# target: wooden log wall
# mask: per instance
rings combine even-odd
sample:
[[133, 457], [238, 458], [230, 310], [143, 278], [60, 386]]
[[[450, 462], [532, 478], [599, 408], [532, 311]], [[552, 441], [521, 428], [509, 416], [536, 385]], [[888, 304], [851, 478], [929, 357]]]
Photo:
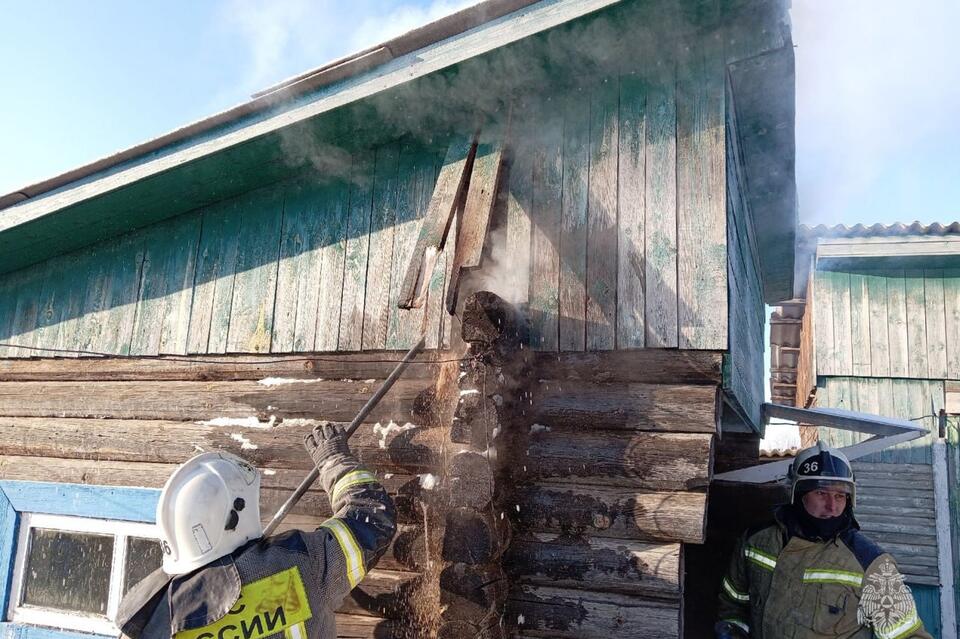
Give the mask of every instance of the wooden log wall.
[[814, 274], [813, 304], [816, 359], [817, 375], [931, 379], [960, 379], [960, 271], [954, 269], [818, 271]]
[[[178, 464], [203, 450], [229, 450], [262, 469], [261, 517], [267, 522], [313, 466], [301, 440], [318, 418], [347, 423], [403, 356], [398, 351], [361, 354], [300, 357], [235, 357], [163, 359], [115, 359], [3, 360], [0, 382], [4, 399], [0, 408], [0, 475], [3, 479], [160, 488]], [[338, 614], [338, 637], [400, 637], [416, 635], [411, 613], [427, 578], [429, 531], [422, 506], [433, 499], [424, 478], [441, 470], [446, 437], [438, 426], [453, 410], [443, 402], [444, 367], [457, 367], [457, 355], [448, 351], [421, 355], [377, 410], [350, 441], [354, 453], [377, 474], [397, 502], [400, 531], [384, 558], [344, 603]], [[279, 529], [313, 529], [331, 514], [327, 496], [315, 486], [307, 493]]]

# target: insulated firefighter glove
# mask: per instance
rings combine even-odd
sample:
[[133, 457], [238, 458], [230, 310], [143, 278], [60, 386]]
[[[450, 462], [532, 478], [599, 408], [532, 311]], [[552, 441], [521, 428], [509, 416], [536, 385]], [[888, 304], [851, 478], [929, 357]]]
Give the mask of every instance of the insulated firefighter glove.
[[322, 469], [323, 465], [332, 460], [351, 455], [348, 445], [346, 431], [342, 426], [328, 423], [323, 423], [315, 426], [312, 431], [305, 436], [304, 443], [306, 449], [317, 467]]

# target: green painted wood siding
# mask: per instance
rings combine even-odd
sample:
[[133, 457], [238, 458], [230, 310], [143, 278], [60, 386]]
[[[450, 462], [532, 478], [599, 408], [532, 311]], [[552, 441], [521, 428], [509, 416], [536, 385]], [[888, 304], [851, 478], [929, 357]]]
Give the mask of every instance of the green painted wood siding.
[[818, 375], [906, 378], [919, 379], [960, 379], [960, 271], [951, 269], [895, 270], [816, 271], [814, 281], [814, 305], [816, 369]]

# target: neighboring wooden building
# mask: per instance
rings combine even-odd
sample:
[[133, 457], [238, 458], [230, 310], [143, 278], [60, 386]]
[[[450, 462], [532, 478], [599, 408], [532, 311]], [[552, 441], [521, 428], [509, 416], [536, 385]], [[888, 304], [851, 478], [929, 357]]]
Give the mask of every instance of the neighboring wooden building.
[[[796, 207], [793, 161], [793, 51], [785, 1], [489, 0], [475, 7], [267, 91], [245, 105], [0, 200], [0, 507], [0, 572], [15, 575], [0, 584], [7, 628], [26, 634], [78, 617], [31, 617], [38, 607], [90, 611], [74, 629], [106, 635], [105, 619], [129, 581], [150, 566], [149, 527], [124, 527], [115, 520], [150, 523], [159, 488], [174, 467], [199, 450], [228, 449], [264, 469], [263, 517], [268, 518], [311, 466], [300, 440], [312, 420], [348, 421], [423, 332], [427, 348], [350, 444], [397, 497], [402, 529], [388, 555], [341, 609], [340, 636], [700, 637], [709, 632], [722, 550], [708, 545], [707, 529], [727, 530], [731, 521], [706, 511], [712, 473], [755, 461], [763, 386], [763, 305], [791, 295]], [[66, 578], [100, 579], [88, 601], [58, 600], [25, 567], [69, 543], [84, 545], [95, 533], [109, 539], [84, 553], [106, 565], [78, 565]], [[326, 497], [313, 489], [285, 526], [315, 526], [327, 513]], [[77, 524], [63, 515], [107, 520]]]
[[[858, 518], [864, 530], [894, 554], [920, 602], [927, 626], [941, 637], [955, 636], [955, 595], [958, 524], [957, 498], [958, 434], [955, 420], [941, 433], [939, 413], [960, 414], [960, 402], [953, 399], [955, 390], [960, 390], [960, 224], [913, 225], [801, 228], [798, 240], [796, 298], [776, 309], [771, 318], [772, 363], [771, 392], [777, 403], [840, 408], [914, 420], [929, 427], [930, 435], [854, 462], [858, 478]], [[849, 445], [867, 436], [821, 428], [818, 436], [836, 446]]]

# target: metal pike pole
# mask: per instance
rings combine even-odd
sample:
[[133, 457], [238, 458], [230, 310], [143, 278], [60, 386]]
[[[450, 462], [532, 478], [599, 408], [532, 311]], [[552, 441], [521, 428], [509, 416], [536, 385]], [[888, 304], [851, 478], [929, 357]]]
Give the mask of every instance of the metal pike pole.
[[[425, 335], [406, 354], [376, 392], [361, 409], [346, 429], [346, 435], [348, 439], [360, 426], [365, 418], [386, 394], [392, 386], [401, 376], [406, 368], [413, 359], [423, 348], [425, 344]], [[319, 468], [314, 468], [277, 512], [264, 530], [263, 537], [269, 536], [289, 513], [319, 476]]]

